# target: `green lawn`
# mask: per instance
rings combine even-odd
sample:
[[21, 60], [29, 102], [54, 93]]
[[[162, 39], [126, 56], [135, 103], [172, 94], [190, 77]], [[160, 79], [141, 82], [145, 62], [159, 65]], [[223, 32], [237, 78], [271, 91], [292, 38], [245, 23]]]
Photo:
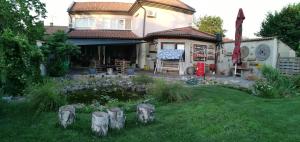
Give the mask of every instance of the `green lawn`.
[[157, 108], [156, 114], [157, 121], [149, 125], [145, 125], [137, 124], [135, 120], [135, 113], [131, 112], [127, 113], [127, 117], [126, 128], [121, 131], [110, 131], [108, 136], [104, 138], [94, 137], [90, 130], [90, 114], [79, 114], [75, 124], [71, 127], [65, 130], [59, 127], [57, 123], [57, 113], [45, 113], [35, 119], [32, 118], [32, 114], [23, 104], [17, 104], [6, 106], [0, 114], [0, 142], [20, 142], [24, 141], [33, 142], [62, 142], [88, 142], [93, 141], [110, 142], [114, 141], [121, 142], [161, 142], [181, 142], [185, 141], [189, 142], [212, 141], [210, 142], [221, 141], [232, 142], [236, 141], [241, 142], [252, 142], [256, 141], [263, 142], [283, 142], [300, 141], [300, 97], [280, 99], [264, 99], [252, 96], [240, 91], [226, 88], [216, 87], [193, 88], [194, 97], [192, 101], [183, 103], [169, 104], [156, 104]]

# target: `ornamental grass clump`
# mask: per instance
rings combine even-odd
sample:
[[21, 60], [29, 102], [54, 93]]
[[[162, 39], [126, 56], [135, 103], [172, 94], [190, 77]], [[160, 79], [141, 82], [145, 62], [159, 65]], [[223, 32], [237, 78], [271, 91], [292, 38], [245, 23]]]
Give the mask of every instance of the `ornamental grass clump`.
[[189, 89], [181, 84], [182, 83], [171, 83], [161, 80], [156, 80], [152, 85], [150, 88], [149, 93], [150, 95], [154, 96], [159, 100], [161, 101], [170, 103], [175, 102], [182, 102], [191, 99], [191, 97]]
[[34, 85], [26, 89], [26, 96], [28, 97], [31, 108], [35, 110], [37, 114], [38, 113], [52, 111], [58, 110], [59, 107], [66, 104], [66, 97], [61, 94], [60, 91], [60, 85], [54, 81], [50, 80], [46, 80], [46, 81], [40, 84]]
[[147, 75], [143, 74], [139, 75], [136, 76], [132, 79], [133, 83], [137, 84], [141, 84], [146, 85], [154, 82], [154, 79], [151, 77]]
[[287, 76], [280, 73], [280, 71], [271, 67], [267, 66], [263, 66], [262, 70], [263, 79], [257, 80], [253, 87], [254, 87], [254, 94], [263, 97], [270, 98], [274, 98], [287, 97], [296, 94], [296, 86], [290, 77]]

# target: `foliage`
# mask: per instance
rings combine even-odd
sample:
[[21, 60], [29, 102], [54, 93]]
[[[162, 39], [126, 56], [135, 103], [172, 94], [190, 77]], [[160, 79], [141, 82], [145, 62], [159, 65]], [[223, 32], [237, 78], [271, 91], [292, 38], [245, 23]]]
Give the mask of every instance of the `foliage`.
[[226, 35], [224, 35], [226, 31], [227, 30], [223, 29], [223, 19], [222, 21], [221, 17], [217, 16], [203, 16], [205, 17], [200, 17], [196, 24], [198, 27], [200, 31], [205, 32], [212, 34], [214, 34], [214, 35], [218, 33], [220, 33], [224, 36]]
[[34, 109], [35, 110], [37, 114], [44, 112], [58, 110], [59, 107], [66, 104], [66, 97], [61, 94], [60, 93], [60, 87], [61, 87], [57, 82], [50, 80], [46, 80], [42, 83], [30, 86], [26, 91], [26, 95], [29, 99], [30, 104], [33, 110]]
[[58, 77], [59, 76], [63, 76], [67, 73], [69, 69], [70, 59], [71, 56], [75, 56], [79, 54], [80, 54], [80, 48], [71, 44], [67, 43], [67, 36], [63, 31], [59, 31], [49, 36], [46, 41], [44, 46], [42, 47], [43, 51], [43, 52], [47, 58], [46, 62], [47, 70], [49, 75], [52, 76]]
[[176, 102], [182, 102], [190, 99], [191, 97], [190, 92], [188, 88], [179, 83], [168, 83], [162, 80], [156, 80], [152, 86], [151, 85], [150, 92], [149, 90], [150, 95], [157, 97], [160, 101], [167, 102], [171, 102], [169, 103]]
[[10, 30], [6, 30], [0, 37], [0, 88], [2, 93], [12, 95], [20, 95], [27, 85], [28, 82], [33, 82], [38, 81], [40, 77], [40, 73], [39, 66], [41, 62], [43, 56], [39, 48], [35, 46], [31, 46], [28, 41], [24, 36], [19, 35], [15, 36]]
[[142, 84], [146, 85], [154, 82], [154, 79], [151, 77], [147, 75], [143, 74], [139, 75], [136, 76], [132, 79], [133, 83], [138, 84]]
[[280, 71], [271, 67], [267, 66], [263, 66], [261, 71], [264, 78], [257, 81], [256, 82], [254, 85], [254, 93], [259, 96], [270, 98], [286, 97], [287, 96], [294, 95], [296, 90], [293, 81], [288, 77], [280, 73]]
[[261, 25], [261, 29], [258, 34], [258, 35], [267, 37], [276, 36], [296, 51], [298, 51], [298, 54], [300, 54], [300, 41], [299, 43], [300, 35], [300, 3], [296, 4], [291, 4], [286, 7], [284, 7], [281, 11], [277, 11], [274, 13], [268, 13], [266, 18]]
[[29, 39], [30, 43], [35, 43], [37, 39], [42, 39], [43, 33], [44, 35], [44, 26], [40, 19], [42, 19], [46, 17], [46, 13], [45, 4], [41, 2], [39, 1], [41, 0], [0, 0], [0, 33], [4, 32], [4, 29], [9, 29], [13, 30], [14, 33], [21, 33], [25, 35]]
[[[0, 114], [2, 114], [3, 110], [3, 109], [5, 106], [4, 107], [4, 102], [0, 97]], [[1, 94], [0, 96], [1, 98]]]
[[299, 92], [300, 90], [300, 75], [292, 77], [293, 83], [294, 84], [297, 89], [298, 87]]

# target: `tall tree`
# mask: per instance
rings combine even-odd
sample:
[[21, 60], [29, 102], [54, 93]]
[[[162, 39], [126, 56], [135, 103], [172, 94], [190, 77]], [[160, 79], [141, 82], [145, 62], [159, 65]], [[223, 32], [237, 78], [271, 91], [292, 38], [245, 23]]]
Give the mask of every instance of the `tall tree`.
[[0, 35], [4, 30], [5, 29], [9, 29], [13, 31], [11, 32], [17, 33], [21, 33], [28, 37], [29, 41], [33, 43], [38, 39], [41, 39], [44, 33], [43, 23], [40, 20], [46, 17], [46, 13], [45, 4], [41, 2], [39, 1], [41, 0], [0, 0]]
[[224, 35], [226, 31], [227, 30], [223, 29], [223, 19], [222, 21], [221, 17], [217, 16], [203, 16], [205, 17], [200, 17], [197, 23], [196, 23], [200, 31], [201, 31], [213, 34], [221, 33], [224, 37]]
[[262, 22], [261, 29], [258, 33], [257, 35], [270, 37], [271, 36], [276, 36], [291, 47], [293, 50], [298, 51], [298, 55], [300, 55], [300, 7], [300, 3], [296, 4], [291, 4], [286, 7], [284, 7], [281, 11], [277, 11], [273, 13], [268, 13], [266, 19]]

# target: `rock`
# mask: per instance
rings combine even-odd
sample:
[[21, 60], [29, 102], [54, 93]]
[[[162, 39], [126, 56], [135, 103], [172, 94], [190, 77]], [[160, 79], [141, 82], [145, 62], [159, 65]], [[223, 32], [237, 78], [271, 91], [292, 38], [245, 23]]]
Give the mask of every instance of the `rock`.
[[139, 104], [137, 107], [137, 115], [138, 121], [143, 122], [141, 123], [146, 123], [153, 122], [155, 118], [154, 114], [155, 110], [155, 107], [153, 105], [149, 104]]
[[3, 100], [7, 102], [11, 102], [13, 97], [11, 96], [7, 96], [9, 97], [2, 97], [2, 101]]
[[94, 112], [92, 115], [92, 127], [91, 125], [92, 130], [96, 135], [101, 136], [106, 136], [108, 131], [109, 121], [109, 115], [107, 113], [103, 112]]
[[85, 104], [81, 103], [77, 103], [79, 104], [72, 104], [73, 107], [75, 107], [75, 109], [81, 109], [85, 107]]
[[75, 122], [75, 107], [71, 105], [65, 105], [67, 106], [63, 106], [59, 108], [59, 114], [58, 112], [59, 120], [60, 124], [65, 128]]
[[109, 117], [109, 127], [112, 129], [116, 129], [120, 130], [120, 129], [124, 128], [125, 124], [126, 117], [125, 116], [123, 110], [122, 110], [119, 108], [112, 108], [107, 110]]

